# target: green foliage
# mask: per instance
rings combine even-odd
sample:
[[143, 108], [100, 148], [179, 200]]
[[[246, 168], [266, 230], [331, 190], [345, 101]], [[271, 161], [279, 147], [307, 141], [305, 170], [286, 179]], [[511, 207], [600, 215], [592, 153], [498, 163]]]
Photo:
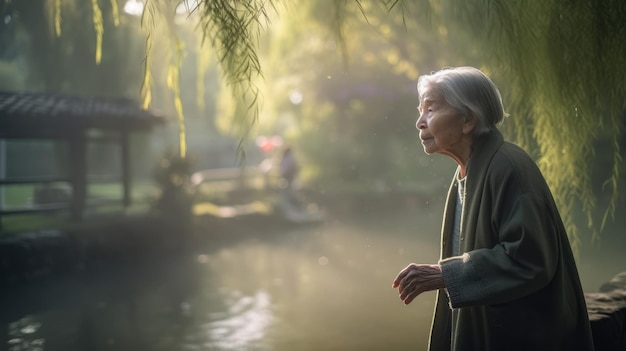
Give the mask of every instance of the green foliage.
[[[442, 21], [455, 24], [452, 28], [468, 30], [475, 43], [486, 53], [485, 62], [498, 79], [511, 115], [511, 122], [518, 141], [528, 148], [534, 149], [542, 169], [555, 195], [558, 204], [565, 217], [568, 230], [576, 248], [580, 235], [573, 221], [577, 203], [581, 203], [587, 218], [587, 225], [596, 235], [614, 213], [618, 198], [618, 186], [620, 177], [621, 153], [619, 141], [623, 134], [622, 116], [626, 108], [626, 55], [626, 41], [626, 4], [622, 1], [555, 1], [538, 2], [504, 1], [485, 1], [447, 2], [443, 12]], [[612, 170], [606, 181], [610, 201], [598, 227], [594, 217], [597, 199], [592, 187], [594, 148], [598, 140], [609, 140]]]
[[[202, 52], [197, 71], [204, 75], [210, 57], [215, 58], [233, 99], [227, 103], [221, 125], [245, 141], [255, 126], [262, 132], [281, 135], [302, 145], [303, 157], [311, 162], [309, 177], [386, 182], [404, 177], [416, 171], [406, 164], [423, 162], [412, 155], [417, 147], [412, 140], [414, 85], [417, 75], [447, 66], [474, 65], [488, 73], [501, 88], [510, 117], [503, 129], [536, 157], [555, 195], [575, 244], [579, 234], [573, 220], [578, 202], [582, 203], [589, 227], [600, 230], [615, 212], [622, 175], [620, 139], [623, 135], [626, 88], [626, 3], [621, 0], [590, 1], [582, 0], [510, 1], [506, 0], [432, 1], [386, 0], [334, 1], [203, 0], [194, 8], [187, 8], [186, 20], [202, 34]], [[39, 8], [26, 6], [22, 0], [8, 3], [26, 30], [33, 49], [32, 66], [37, 68], [26, 84], [32, 87], [35, 80], [49, 90], [91, 92], [97, 89], [128, 92], [136, 66], [130, 72], [111, 68], [116, 59], [135, 62], [126, 42], [106, 38], [139, 32], [116, 10], [115, 1], [56, 0]], [[179, 46], [181, 19], [174, 9], [188, 2], [154, 0], [145, 2], [143, 19], [145, 45], [133, 46], [145, 50], [144, 102], [164, 105], [170, 98], [181, 121], [179, 130], [181, 142], [186, 136], [182, 107], [185, 96], [179, 72], [188, 48]], [[608, 146], [610, 168], [600, 192], [610, 197], [600, 221], [592, 212], [598, 205], [598, 190], [591, 187], [595, 176], [589, 166], [599, 141]], [[170, 95], [164, 93], [151, 73], [154, 67], [170, 67]], [[93, 80], [116, 71], [123, 86], [94, 87]], [[368, 86], [380, 89], [372, 97], [361, 92]], [[97, 66], [98, 48], [102, 37], [102, 62]], [[297, 104], [288, 100], [293, 93], [304, 98]], [[84, 66], [65, 62], [71, 54]], [[100, 29], [96, 7], [102, 11], [102, 33]], [[156, 39], [164, 37], [169, 44], [161, 47]], [[62, 19], [63, 36], [48, 35], [59, 31]], [[198, 93], [204, 90], [201, 78], [197, 86]], [[59, 68], [53, 71], [44, 69], [51, 65]], [[122, 29], [115, 29], [117, 17]], [[99, 72], [85, 78], [85, 72]]]
[[87, 96], [110, 96], [136, 98], [140, 82], [141, 72], [139, 63], [145, 54], [138, 23], [131, 21], [128, 15], [121, 17], [116, 6], [112, 6], [113, 2], [68, 0], [38, 1], [4, 1], [0, 13], [5, 20], [2, 24], [2, 32], [14, 33], [10, 38], [2, 38], [3, 49], [12, 47], [11, 41], [20, 51], [10, 59], [19, 61], [22, 69], [23, 89], [34, 91], [49, 91]]

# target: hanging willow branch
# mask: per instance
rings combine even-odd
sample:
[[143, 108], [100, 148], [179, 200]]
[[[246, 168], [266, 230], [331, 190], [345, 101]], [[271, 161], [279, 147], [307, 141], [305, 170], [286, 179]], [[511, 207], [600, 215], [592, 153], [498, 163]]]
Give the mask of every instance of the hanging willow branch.
[[96, 45], [95, 60], [96, 64], [100, 64], [102, 57], [102, 42], [104, 30], [103, 15], [97, 0], [92, 0], [93, 17], [93, 21], [94, 29], [96, 33]]
[[153, 80], [151, 70], [154, 40], [153, 41], [157, 23], [163, 24], [167, 34], [167, 41], [171, 47], [171, 55], [167, 70], [167, 76], [166, 80], [167, 86], [173, 94], [173, 100], [178, 122], [179, 132], [179, 155], [182, 160], [187, 157], [187, 148], [186, 125], [185, 118], [180, 90], [180, 71], [182, 63], [182, 58], [184, 54], [184, 47], [176, 32], [176, 27], [173, 17], [168, 15], [175, 12], [174, 4], [168, 2], [158, 1], [145, 1], [141, 19], [142, 28], [147, 31], [146, 44], [146, 57], [144, 61], [144, 76], [141, 89], [142, 100], [142, 107], [147, 110], [152, 100], [151, 84]]
[[260, 91], [254, 83], [255, 78], [262, 75], [261, 65], [257, 53], [258, 40], [262, 27], [270, 22], [268, 10], [276, 10], [273, 0], [204, 0], [194, 11], [200, 15], [200, 28], [203, 34], [203, 43], [209, 41], [211, 49], [213, 49], [223, 73], [226, 82], [231, 88], [233, 96], [238, 100], [233, 126], [241, 137], [241, 141], [238, 148], [240, 154], [245, 156], [245, 151], [242, 146], [244, 141], [248, 138], [251, 127], [258, 122]]
[[62, 23], [61, 10], [61, 1], [63, 0], [55, 0], [54, 9], [54, 21], [55, 33], [57, 37], [60, 37], [62, 32], [62, 28], [61, 23]]
[[[626, 42], [626, 4], [620, 0], [610, 0], [598, 2], [578, 0], [566, 1], [521, 2], [500, 0], [476, 0], [460, 2], [447, 1], [444, 21], [459, 30], [469, 30], [486, 55], [494, 58], [487, 64], [499, 73], [503, 90], [511, 89], [519, 93], [510, 96], [518, 109], [510, 111], [513, 123], [526, 147], [537, 146], [539, 151], [539, 163], [564, 215], [568, 231], [575, 248], [579, 245], [580, 234], [574, 222], [575, 205], [579, 201], [586, 216], [587, 225], [596, 237], [614, 212], [618, 197], [618, 184], [622, 160], [618, 143], [624, 129], [619, 120], [626, 109], [625, 99], [626, 93]], [[594, 220], [594, 211], [597, 206], [597, 198], [592, 187], [592, 176], [595, 144], [602, 137], [611, 141], [613, 166], [606, 184], [612, 194], [599, 227]]]

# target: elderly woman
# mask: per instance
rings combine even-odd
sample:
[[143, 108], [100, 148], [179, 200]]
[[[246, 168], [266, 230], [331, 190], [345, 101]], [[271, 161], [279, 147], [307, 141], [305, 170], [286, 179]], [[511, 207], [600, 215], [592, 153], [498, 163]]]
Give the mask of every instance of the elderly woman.
[[418, 78], [419, 116], [416, 125], [426, 154], [437, 153], [451, 157], [458, 165], [446, 201], [441, 243], [441, 259], [438, 264], [410, 264], [400, 272], [393, 282], [393, 287], [399, 290], [400, 299], [407, 304], [424, 291], [438, 290], [436, 306], [429, 346], [431, 350], [525, 350], [594, 350], [585, 302], [576, 266], [565, 229], [550, 191], [539, 169], [527, 153], [512, 143], [505, 142], [497, 127], [505, 116], [499, 91], [492, 81], [479, 70], [470, 66], [443, 70]]

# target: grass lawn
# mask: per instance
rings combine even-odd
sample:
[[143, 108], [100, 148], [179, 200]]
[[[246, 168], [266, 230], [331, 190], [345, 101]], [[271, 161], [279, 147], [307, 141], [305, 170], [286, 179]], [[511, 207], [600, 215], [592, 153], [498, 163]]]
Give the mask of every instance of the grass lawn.
[[[156, 186], [150, 182], [133, 184], [132, 191], [132, 206], [125, 208], [122, 203], [123, 193], [123, 186], [117, 183], [93, 184], [88, 185], [88, 204], [98, 204], [89, 206], [86, 210], [86, 216], [113, 213], [142, 213], [150, 210], [158, 193]], [[66, 229], [78, 225], [71, 218], [70, 208], [66, 210], [60, 210], [52, 212], [5, 215], [1, 217], [0, 234], [6, 234], [46, 229]], [[20, 184], [3, 186], [2, 203], [2, 209], [13, 209], [34, 208], [33, 197], [36, 185], [32, 184]], [[55, 185], [64, 188], [70, 189], [68, 183], [60, 183]]]

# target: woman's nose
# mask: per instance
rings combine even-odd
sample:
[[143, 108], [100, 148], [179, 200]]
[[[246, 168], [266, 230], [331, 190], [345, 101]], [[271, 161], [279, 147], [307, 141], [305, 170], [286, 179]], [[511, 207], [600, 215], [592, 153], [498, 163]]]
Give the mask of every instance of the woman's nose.
[[425, 118], [422, 117], [425, 117], [421, 113], [416, 122], [416, 129], [420, 130], [425, 128], [426, 126], [425, 122]]

